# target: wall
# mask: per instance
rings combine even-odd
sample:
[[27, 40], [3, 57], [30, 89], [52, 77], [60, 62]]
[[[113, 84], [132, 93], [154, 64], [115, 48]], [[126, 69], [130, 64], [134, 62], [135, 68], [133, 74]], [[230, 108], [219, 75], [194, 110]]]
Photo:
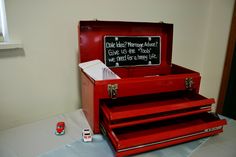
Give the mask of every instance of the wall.
[[[153, 22], [163, 21], [175, 24], [174, 25], [173, 62], [197, 70], [202, 73], [205, 88], [200, 91], [208, 96], [217, 98], [222, 70], [232, 11], [234, 0], [228, 0], [223, 1], [219, 0], [153, 0], [119, 0], [121, 1], [111, 0], [94, 1], [70, 0], [6, 0], [6, 7], [10, 38], [13, 40], [19, 40], [24, 44], [24, 48], [20, 50], [8, 52], [0, 52], [0, 120], [1, 124], [0, 129], [12, 127], [54, 115], [75, 110], [80, 107], [79, 86], [76, 58], [77, 54], [77, 25], [79, 20], [91, 20], [96, 18], [100, 20], [148, 21]], [[214, 77], [214, 82], [210, 79]]]
[[[230, 29], [233, 11], [233, 2], [235, 1], [228, 1], [228, 3], [225, 3], [225, 1], [217, 0], [211, 0], [210, 2], [210, 6], [208, 10], [209, 11], [208, 16], [208, 20], [206, 28], [206, 33], [207, 33], [205, 45], [203, 58], [202, 73], [202, 77], [201, 93], [206, 96], [216, 98], [216, 102], [217, 101], [220, 88], [220, 86], [224, 65], [225, 56], [227, 47], [228, 37], [228, 36]], [[215, 108], [217, 106], [214, 106], [214, 110]]]

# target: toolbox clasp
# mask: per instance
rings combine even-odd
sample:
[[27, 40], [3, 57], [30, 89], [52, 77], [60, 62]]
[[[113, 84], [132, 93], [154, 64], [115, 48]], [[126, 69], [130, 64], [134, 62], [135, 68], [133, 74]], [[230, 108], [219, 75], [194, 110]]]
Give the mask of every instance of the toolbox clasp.
[[185, 85], [186, 89], [191, 90], [192, 90], [193, 84], [194, 83], [192, 78], [186, 78], [185, 81]]
[[115, 99], [117, 97], [118, 85], [119, 84], [108, 84], [108, 96], [109, 94], [110, 98]]

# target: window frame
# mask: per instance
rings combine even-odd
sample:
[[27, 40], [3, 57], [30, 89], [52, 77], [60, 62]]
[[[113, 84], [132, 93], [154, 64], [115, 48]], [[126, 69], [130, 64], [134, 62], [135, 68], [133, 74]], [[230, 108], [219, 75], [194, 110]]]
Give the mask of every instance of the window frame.
[[6, 0], [0, 0], [0, 36], [2, 33], [3, 40], [0, 41], [1, 42], [9, 42], [9, 37], [7, 23], [6, 16], [5, 1]]

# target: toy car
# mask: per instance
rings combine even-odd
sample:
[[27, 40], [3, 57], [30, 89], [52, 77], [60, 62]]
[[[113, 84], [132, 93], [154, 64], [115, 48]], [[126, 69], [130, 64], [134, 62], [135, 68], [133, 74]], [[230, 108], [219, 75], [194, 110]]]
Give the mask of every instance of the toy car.
[[92, 140], [92, 136], [90, 130], [91, 129], [85, 128], [87, 129], [83, 129], [82, 136], [84, 142], [91, 142]]
[[58, 122], [56, 126], [56, 129], [55, 134], [58, 135], [64, 135], [65, 133], [65, 123], [63, 122]]

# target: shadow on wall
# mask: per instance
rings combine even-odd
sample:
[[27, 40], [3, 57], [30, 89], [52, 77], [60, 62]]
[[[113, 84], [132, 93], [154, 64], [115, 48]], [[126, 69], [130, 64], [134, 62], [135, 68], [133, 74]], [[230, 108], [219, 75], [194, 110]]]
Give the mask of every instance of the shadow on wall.
[[0, 59], [3, 58], [19, 57], [25, 57], [25, 53], [23, 48], [17, 48], [15, 49], [1, 49], [0, 52]]

